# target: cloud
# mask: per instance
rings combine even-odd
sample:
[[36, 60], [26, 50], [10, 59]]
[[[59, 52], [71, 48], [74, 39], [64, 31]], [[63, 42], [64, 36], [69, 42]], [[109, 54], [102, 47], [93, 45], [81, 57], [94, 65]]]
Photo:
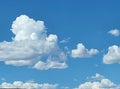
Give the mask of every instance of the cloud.
[[108, 49], [108, 51], [103, 57], [103, 63], [107, 64], [120, 63], [120, 47], [116, 45], [112, 45], [114, 46], [110, 46]]
[[71, 52], [71, 56], [74, 58], [87, 58], [92, 56], [98, 53], [99, 51], [97, 49], [93, 49], [93, 48], [89, 50], [86, 48], [85, 47], [82, 43], [78, 43], [77, 45], [77, 49], [73, 49]]
[[44, 23], [43, 21], [38, 21], [40, 20], [36, 21], [33, 19], [32, 19], [25, 15], [20, 15], [22, 16], [17, 17], [15, 21], [13, 22], [11, 31], [15, 34], [15, 38], [14, 39], [15, 41], [28, 40], [37, 40], [42, 39], [42, 40], [47, 36]]
[[66, 55], [65, 54], [60, 48], [57, 43], [58, 42], [58, 38], [57, 35], [51, 34], [47, 35], [47, 30], [46, 32], [45, 26], [43, 21], [36, 21], [33, 19], [32, 19], [25, 15], [20, 15], [22, 16], [17, 17], [15, 21], [13, 22], [11, 30], [15, 36], [11, 38], [14, 39], [10, 42], [5, 42], [7, 41], [1, 42], [0, 43], [0, 61], [6, 62], [4, 63], [8, 65], [21, 66], [30, 66], [37, 69], [43, 70], [45, 69], [56, 68], [60, 69], [68, 67], [67, 66], [66, 62], [65, 64], [66, 59]]
[[35, 68], [41, 70], [48, 70], [50, 68], [55, 68], [62, 69], [67, 67], [66, 63], [64, 62], [65, 63], [60, 63], [56, 61], [57, 62], [53, 61], [48, 61], [45, 63], [41, 61], [40, 61], [36, 63], [34, 67]]
[[61, 43], [68, 43], [70, 39], [70, 37], [65, 39], [64, 39], [59, 42]]
[[86, 79], [93, 81], [99, 81], [105, 78], [105, 77], [101, 75], [98, 73], [97, 72], [95, 76], [91, 76], [89, 79], [89, 77]]
[[33, 82], [28, 82], [16, 81], [12, 82], [14, 83], [3, 82], [0, 86], [0, 88], [19, 88], [32, 89], [57, 89], [58, 85], [59, 84], [49, 84], [47, 83], [41, 84]]
[[114, 30], [110, 30], [108, 33], [114, 36], [119, 36], [120, 35], [120, 31], [117, 29], [112, 29]]
[[[82, 84], [81, 84], [76, 88], [73, 89], [120, 89], [120, 85], [114, 83], [110, 80], [97, 73], [96, 74], [94, 77], [94, 78], [98, 79], [90, 82], [86, 82]], [[92, 75], [92, 77], [93, 77], [93, 76]]]

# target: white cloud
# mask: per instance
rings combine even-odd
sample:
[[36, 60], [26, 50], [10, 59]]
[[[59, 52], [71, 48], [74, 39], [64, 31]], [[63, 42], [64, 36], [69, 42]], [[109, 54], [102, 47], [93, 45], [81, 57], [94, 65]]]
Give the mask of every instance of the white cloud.
[[[33, 19], [32, 19], [25, 15], [20, 15], [22, 16], [17, 17], [15, 21], [13, 22], [11, 30], [14, 34], [16, 36], [11, 39], [14, 39], [10, 42], [3, 41], [5, 42], [0, 42], [0, 61], [4, 61], [6, 65], [23, 66], [29, 66], [33, 67], [37, 69], [45, 69], [56, 68], [60, 69], [68, 67], [67, 66], [66, 62], [65, 64], [66, 59], [66, 55], [65, 54], [60, 48], [57, 43], [58, 42], [57, 35], [51, 34], [47, 35], [47, 32], [45, 28], [44, 23], [43, 21], [36, 21]], [[41, 66], [45, 65], [44, 66], [44, 67]]]
[[82, 43], [78, 43], [80, 44], [77, 44], [77, 49], [73, 49], [71, 52], [71, 56], [74, 58], [83, 58], [92, 57], [90, 56], [94, 55], [98, 53], [98, 50], [97, 49], [93, 49], [93, 48], [89, 50], [86, 48], [85, 47]]
[[20, 88], [33, 89], [57, 89], [58, 85], [59, 84], [49, 84], [47, 83], [41, 84], [33, 82], [24, 82], [20, 81], [16, 81], [12, 83], [3, 82], [0, 86], [0, 88]]
[[95, 81], [99, 81], [105, 78], [105, 77], [101, 75], [98, 73], [97, 72], [95, 76], [91, 76], [90, 79], [88, 76], [88, 80]]
[[70, 37], [65, 39], [64, 39], [59, 42], [61, 43], [68, 43], [70, 39]]
[[120, 63], [120, 47], [116, 45], [112, 45], [114, 46], [110, 46], [108, 49], [108, 51], [103, 57], [103, 63], [107, 64]]
[[64, 62], [65, 63], [60, 63], [56, 61], [57, 62], [53, 61], [48, 61], [45, 63], [41, 61], [40, 61], [36, 63], [34, 67], [34, 68], [42, 70], [48, 70], [50, 68], [55, 68], [62, 69], [67, 67], [66, 63]]
[[[82, 84], [79, 85], [78, 88], [73, 88], [76, 89], [120, 89], [120, 85], [118, 85], [114, 83], [110, 80], [106, 78], [105, 78], [101, 75], [97, 73], [96, 74], [94, 77], [95, 78], [98, 80], [95, 80], [91, 82], [86, 82]], [[93, 76], [92, 75], [92, 77], [93, 77]], [[102, 78], [101, 79], [101, 77], [102, 77]], [[97, 79], [97, 78], [98, 78], [99, 79]]]
[[120, 31], [117, 29], [112, 29], [114, 30], [110, 30], [108, 33], [114, 36], [119, 36], [120, 35]]

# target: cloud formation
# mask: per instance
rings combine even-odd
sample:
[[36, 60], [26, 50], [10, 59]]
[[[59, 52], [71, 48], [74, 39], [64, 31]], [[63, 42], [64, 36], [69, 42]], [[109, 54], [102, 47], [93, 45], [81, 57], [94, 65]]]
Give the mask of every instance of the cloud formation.
[[114, 36], [119, 36], [120, 35], [120, 31], [117, 29], [112, 29], [114, 30], [110, 30], [108, 33]]
[[110, 46], [108, 49], [108, 51], [103, 57], [103, 63], [108, 64], [119, 63], [120, 65], [120, 47], [116, 45], [112, 45], [114, 46]]
[[64, 39], [59, 42], [61, 43], [68, 43], [70, 39], [70, 37], [65, 39]]
[[85, 47], [82, 43], [78, 43], [77, 46], [77, 48], [72, 50], [71, 52], [71, 56], [74, 58], [87, 58], [92, 56], [98, 53], [99, 51], [97, 49], [93, 49], [93, 48], [89, 50], [86, 48]]
[[104, 76], [99, 74], [100, 73], [96, 73], [95, 76], [91, 76], [90, 78], [88, 77], [89, 80], [94, 81], [99, 81], [105, 78]]
[[15, 36], [15, 37], [11, 38], [14, 39], [10, 42], [5, 42], [7, 41], [1, 42], [0, 43], [0, 61], [4, 61], [6, 65], [23, 66], [30, 66], [34, 68], [42, 70], [47, 69], [45, 70], [52, 68], [56, 68], [60, 69], [68, 67], [67, 66], [66, 62], [65, 64], [66, 59], [66, 55], [65, 54], [60, 48], [57, 43], [58, 41], [57, 35], [51, 34], [47, 35], [47, 30], [46, 32], [45, 26], [43, 21], [36, 21], [33, 19], [32, 19], [25, 15], [20, 15], [22, 16], [17, 17], [15, 21], [13, 22], [11, 30]]
[[[76, 88], [73, 89], [120, 89], [120, 85], [114, 83], [110, 80], [97, 73], [96, 74], [94, 77], [96, 80], [88, 82], [86, 82], [82, 84], [81, 84]], [[93, 77], [93, 76], [92, 75], [92, 77]]]
[[65, 62], [61, 63], [56, 61], [52, 61], [48, 60], [49, 61], [45, 62], [40, 61], [35, 64], [34, 68], [41, 70], [48, 70], [49, 68], [53, 68], [62, 69], [67, 67], [66, 63]]
[[59, 84], [49, 84], [47, 83], [41, 84], [33, 82], [28, 82], [16, 81], [12, 82], [14, 83], [3, 82], [0, 86], [0, 88], [18, 88], [31, 89], [57, 89], [58, 85]]

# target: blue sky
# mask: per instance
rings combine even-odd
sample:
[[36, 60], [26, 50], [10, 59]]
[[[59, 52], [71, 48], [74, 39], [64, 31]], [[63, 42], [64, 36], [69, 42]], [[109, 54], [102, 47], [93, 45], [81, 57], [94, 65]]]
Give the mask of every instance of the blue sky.
[[[119, 77], [120, 73], [119, 71], [120, 65], [120, 40], [119, 42], [120, 36], [120, 9], [119, 0], [105, 0], [107, 1], [102, 0], [98, 1], [99, 0], [62, 0], [58, 1], [54, 0], [50, 1], [51, 0], [19, 0], [21, 1], [14, 0], [10, 1], [4, 0], [0, 0], [0, 9], [1, 13], [0, 18], [0, 50], [1, 48], [0, 55], [0, 83], [0, 87], [4, 87], [2, 84], [5, 82], [10, 83], [12, 87], [17, 87], [13, 83], [16, 81], [21, 81], [23, 85], [27, 82], [29, 82], [29, 80], [32, 85], [35, 82], [44, 86], [44, 83], [52, 84], [53, 88], [46, 88], [49, 89], [87, 89], [85, 83], [88, 82], [92, 84], [97, 82], [95, 89], [108, 89], [111, 87], [111, 89], [120, 89], [120, 81]], [[113, 83], [115, 84], [107, 87], [109, 88], [104, 88], [101, 81], [106, 79], [109, 81], [111, 81], [109, 85]], [[42, 86], [37, 89], [44, 89]], [[90, 89], [94, 89], [94, 88], [90, 86]]]

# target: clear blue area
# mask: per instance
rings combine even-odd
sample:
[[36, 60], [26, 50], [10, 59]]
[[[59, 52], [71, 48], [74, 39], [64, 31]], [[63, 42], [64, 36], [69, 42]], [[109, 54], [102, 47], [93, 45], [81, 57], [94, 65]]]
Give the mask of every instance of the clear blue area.
[[[3, 40], [10, 41], [12, 40], [10, 39], [14, 36], [10, 30], [12, 22], [14, 21], [16, 17], [20, 16], [21, 14], [25, 14], [32, 18], [36, 19], [34, 20], [39, 20], [39, 19], [44, 21], [47, 28], [48, 34], [52, 33], [58, 35], [58, 37], [59, 41], [65, 38], [70, 38], [69, 42], [64, 44], [59, 44], [63, 49], [65, 45], [66, 46], [70, 49], [74, 49], [78, 43], [83, 43], [88, 49], [92, 48], [96, 48], [100, 51], [104, 51], [90, 58], [84, 59], [86, 58], [80, 59], [73, 59], [70, 57], [68, 57], [67, 64], [70, 66], [66, 69], [61, 69], [63, 70], [55, 69], [46, 70], [40, 71], [42, 70], [37, 70], [26, 67], [17, 67], [6, 65], [2, 62], [0, 62], [0, 78], [5, 78], [7, 82], [12, 82], [18, 80], [25, 81], [29, 80], [33, 80], [39, 83], [57, 83], [61, 85], [62, 86], [69, 86], [72, 88], [79, 85], [81, 83], [85, 82], [86, 77], [94, 75], [95, 73], [99, 73], [104, 76], [108, 78], [115, 83], [120, 83], [120, 79], [119, 77], [120, 73], [119, 68], [120, 70], [120, 65], [116, 64], [106, 65], [102, 63], [102, 59], [103, 55], [107, 52], [107, 48], [112, 45], [117, 44], [115, 45], [120, 45], [120, 37], [114, 37], [107, 33], [110, 30], [115, 28], [120, 29], [120, 0], [1, 0], [0, 3], [0, 42], [5, 41]], [[78, 79], [75, 82], [74, 79]], [[98, 65], [97, 67], [94, 65]]]

